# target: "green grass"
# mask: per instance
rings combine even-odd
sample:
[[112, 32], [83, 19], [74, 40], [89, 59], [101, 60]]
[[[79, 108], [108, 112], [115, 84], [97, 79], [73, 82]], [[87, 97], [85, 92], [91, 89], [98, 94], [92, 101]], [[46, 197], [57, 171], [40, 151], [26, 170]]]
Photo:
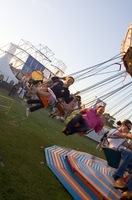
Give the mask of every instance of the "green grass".
[[[44, 148], [54, 145], [62, 146], [72, 148], [76, 150], [83, 151], [94, 155], [99, 157], [104, 158], [103, 153], [96, 150], [97, 143], [95, 141], [91, 140], [84, 136], [81, 137], [77, 134], [68, 137], [61, 133], [61, 130], [64, 126], [64, 124], [58, 120], [49, 118], [49, 111], [45, 109], [42, 109], [33, 113], [27, 118], [25, 115], [25, 111], [26, 107], [22, 105], [22, 101], [15, 99], [13, 106], [7, 116], [2, 108], [0, 106], [0, 155], [3, 157], [4, 167], [0, 167], [0, 200], [63, 200], [71, 200], [72, 198], [55, 176], [50, 170], [47, 166], [43, 149]], [[8, 97], [7, 92], [0, 89], [0, 95], [4, 95]]]

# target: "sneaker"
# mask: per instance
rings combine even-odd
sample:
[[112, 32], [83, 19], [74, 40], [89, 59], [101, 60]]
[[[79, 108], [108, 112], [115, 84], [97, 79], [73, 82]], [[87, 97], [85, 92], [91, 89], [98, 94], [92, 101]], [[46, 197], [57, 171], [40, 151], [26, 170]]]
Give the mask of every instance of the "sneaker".
[[28, 117], [30, 112], [29, 108], [26, 108], [26, 116]]

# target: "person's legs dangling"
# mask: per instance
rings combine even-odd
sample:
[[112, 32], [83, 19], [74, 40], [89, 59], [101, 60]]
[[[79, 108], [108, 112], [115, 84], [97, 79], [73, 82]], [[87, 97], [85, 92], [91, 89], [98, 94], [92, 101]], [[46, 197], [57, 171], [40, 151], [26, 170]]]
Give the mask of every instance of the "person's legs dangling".
[[[73, 134], [77, 132], [84, 132], [88, 131], [88, 127], [83, 118], [81, 114], [76, 114], [78, 115], [74, 115], [76, 116], [68, 123], [66, 127], [68, 132], [70, 133], [68, 134]], [[76, 126], [78, 122], [78, 124], [80, 125]]]

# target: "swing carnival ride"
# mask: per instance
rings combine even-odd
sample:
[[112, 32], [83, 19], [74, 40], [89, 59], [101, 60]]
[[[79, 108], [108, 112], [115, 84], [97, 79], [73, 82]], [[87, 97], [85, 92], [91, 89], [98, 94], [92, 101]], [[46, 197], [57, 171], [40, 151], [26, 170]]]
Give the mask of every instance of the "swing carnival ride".
[[[48, 166], [51, 170], [57, 177], [59, 180], [69, 192], [72, 195], [73, 199], [80, 200], [82, 199], [87, 200], [91, 199], [96, 200], [96, 199], [101, 200], [117, 200], [121, 198], [122, 194], [120, 190], [117, 190], [113, 187], [114, 183], [113, 174], [118, 166], [121, 158], [118, 151], [116, 155], [114, 150], [110, 152], [105, 152], [107, 156], [112, 157], [112, 160], [103, 160], [89, 154], [62, 147], [53, 146], [45, 149], [46, 161]], [[93, 106], [97, 100], [97, 97], [107, 103], [106, 109], [110, 114], [118, 120], [127, 119], [132, 120], [131, 110], [132, 100], [132, 94], [131, 89], [132, 83], [131, 79], [132, 73], [132, 25], [129, 26], [124, 42], [123, 41], [121, 53], [104, 62], [99, 64], [79, 71], [71, 74], [70, 75], [74, 77], [76, 81], [76, 85], [81, 83], [88, 78], [88, 87], [80, 89], [80, 94], [83, 99], [83, 103], [88, 107]], [[94, 84], [90, 85], [91, 80], [93, 77], [97, 77]], [[118, 162], [110, 163], [117, 158]], [[101, 143], [103, 146], [103, 139]], [[101, 76], [100, 81], [99, 76]]]
[[[123, 60], [125, 53], [123, 52], [120, 54], [118, 54], [110, 59], [106, 61], [80, 71], [74, 73], [69, 75], [75, 78], [75, 86], [77, 89], [76, 85], [81, 81], [84, 88], [83, 81], [88, 78], [88, 87], [81, 89], [80, 90], [80, 94], [86, 107], [88, 107], [93, 106], [98, 98], [102, 100], [103, 101], [107, 102], [106, 112], [110, 113], [110, 114], [118, 120], [123, 119], [124, 117], [129, 119], [132, 117], [130, 114], [130, 109], [132, 101], [131, 100], [132, 93], [130, 88], [132, 83], [128, 71], [122, 69], [123, 67]], [[94, 76], [98, 78], [94, 81], [96, 81], [94, 85], [90, 85], [90, 83]], [[98, 77], [101, 77], [101, 79], [99, 78]]]
[[[98, 98], [107, 103], [106, 110], [107, 113], [119, 120], [126, 118], [132, 120], [131, 110], [132, 100], [131, 101], [132, 96], [131, 87], [132, 83], [131, 78], [132, 75], [131, 70], [132, 65], [129, 63], [132, 63], [131, 51], [132, 43], [131, 45], [132, 37], [132, 25], [128, 29], [125, 39], [123, 43], [121, 52], [110, 59], [106, 61], [71, 74], [69, 75], [75, 78], [75, 87], [82, 86], [80, 90], [80, 94], [86, 107], [93, 106]], [[116, 191], [113, 187], [113, 181], [112, 176], [113, 168], [109, 167], [106, 161], [97, 158], [93, 156], [86, 153], [80, 152], [65, 148], [56, 146], [46, 148], [45, 152], [47, 164], [70, 193], [75, 200], [88, 199], [109, 199], [107, 200], [119, 199], [121, 195], [121, 191]], [[55, 73], [48, 69], [52, 64], [53, 53], [40, 45], [40, 49], [38, 49], [26, 41], [21, 41], [17, 50], [15, 54], [8, 52], [8, 56], [11, 56], [10, 64], [17, 68], [26, 64], [27, 69], [29, 69], [28, 64], [28, 57], [33, 63], [35, 62], [34, 55], [39, 58], [39, 64], [44, 65], [44, 74], [47, 74], [46, 79], [57, 73], [58, 68], [55, 68]], [[84, 81], [88, 78], [88, 87], [84, 88]], [[63, 76], [64, 72], [65, 65], [61, 68], [60, 72]], [[46, 53], [42, 53], [42, 49], [46, 50]], [[0, 51], [4, 53], [4, 48]], [[102, 177], [106, 178], [102, 181]], [[93, 76], [95, 82], [93, 82]], [[90, 85], [90, 82], [94, 83]], [[24, 51], [21, 49], [25, 49]]]
[[[48, 166], [51, 170], [53, 172], [75, 200], [91, 200], [89, 199], [97, 200], [118, 200], [122, 195], [122, 193], [114, 188], [113, 185], [114, 181], [112, 175], [115, 169], [108, 165], [107, 161], [98, 158], [87, 153], [77, 151], [63, 147], [56, 146], [52, 146], [45, 149], [46, 161]], [[115, 117], [120, 120], [125, 117], [126, 118], [131, 119], [130, 110], [132, 102], [131, 99], [132, 95], [131, 88], [132, 82], [130, 79], [130, 74], [132, 77], [131, 68], [131, 56], [130, 52], [131, 48], [132, 33], [130, 43], [128, 46], [128, 38], [129, 40], [132, 27], [129, 27], [130, 30], [126, 33], [130, 35], [127, 36], [123, 44], [123, 51], [110, 59], [104, 62], [100, 63], [96, 65], [71, 74], [70, 76], [74, 77], [76, 81], [76, 85], [81, 81], [83, 86], [83, 81], [88, 78], [88, 84], [89, 86], [80, 90], [80, 94], [83, 99], [83, 103], [88, 107], [93, 106], [97, 100], [96, 96], [103, 101], [107, 103], [107, 112], [110, 112], [111, 116]], [[96, 77], [95, 83], [90, 86], [91, 78]], [[123, 70], [123, 63], [126, 69]]]
[[[123, 64], [124, 63], [123, 59], [127, 60], [125, 56], [128, 50], [131, 46], [132, 36], [132, 29], [131, 25], [128, 29], [125, 39], [122, 45], [121, 53], [104, 62], [98, 64], [76, 72], [70, 75], [75, 78], [75, 82], [71, 88], [71, 89], [75, 87], [79, 88], [83, 103], [87, 107], [93, 106], [97, 98], [99, 98], [107, 102], [106, 112], [111, 114], [111, 116], [115, 117], [117, 120], [127, 118], [131, 119], [132, 116], [130, 114], [131, 98], [132, 94], [130, 89], [131, 85], [131, 81], [129, 71], [124, 69]], [[47, 79], [56, 74], [59, 76], [63, 76], [66, 68], [66, 65], [56, 59], [54, 59], [54, 55], [48, 47], [40, 45], [35, 47], [29, 42], [22, 39], [18, 45], [11, 44], [11, 47], [7, 47], [7, 45], [0, 49], [0, 54], [2, 55], [7, 52], [10, 67], [12, 65], [17, 69], [21, 69], [21, 72], [26, 74], [27, 73], [30, 75], [33, 69], [40, 71], [45, 78]], [[89, 86], [85, 88], [84, 87], [86, 84]], [[37, 71], [34, 72], [37, 74]], [[19, 73], [16, 74], [19, 76]], [[85, 81], [87, 80], [87, 84]]]

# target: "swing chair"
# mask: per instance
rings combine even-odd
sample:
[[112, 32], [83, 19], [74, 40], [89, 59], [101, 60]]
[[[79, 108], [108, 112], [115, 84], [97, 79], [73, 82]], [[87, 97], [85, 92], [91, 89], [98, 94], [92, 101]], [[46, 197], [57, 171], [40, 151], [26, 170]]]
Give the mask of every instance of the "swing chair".
[[[48, 108], [46, 107], [52, 106], [56, 108], [57, 108], [57, 109], [62, 117], [63, 116], [65, 115], [65, 112], [62, 105], [61, 104], [56, 98], [53, 94], [54, 93], [50, 90], [48, 90], [51, 94], [53, 98], [49, 99], [48, 99], [45, 97], [41, 95], [38, 95], [39, 99], [40, 99], [44, 106], [44, 107]], [[48, 86], [43, 86], [46, 87]]]
[[56, 101], [56, 98], [55, 100], [51, 102], [45, 97], [41, 95], [38, 95], [39, 98], [43, 104], [45, 108], [47, 108], [51, 105], [58, 109], [58, 111], [59, 111], [61, 116], [64, 116], [65, 114], [65, 112], [60, 102]]
[[[117, 169], [119, 165], [121, 158], [121, 152], [115, 149], [110, 148], [108, 147], [109, 143], [107, 139], [109, 138], [107, 136], [109, 132], [110, 131], [106, 132], [102, 138], [101, 137], [100, 143], [97, 148], [100, 150], [102, 149], [103, 151], [108, 164], [110, 167], [115, 168]], [[114, 138], [117, 139], [119, 138]]]
[[54, 100], [54, 101], [50, 103], [49, 100], [41, 95], [38, 95], [39, 98], [43, 104], [45, 108], [47, 108], [52, 105], [53, 107], [54, 105], [55, 109], [56, 107], [62, 117], [63, 116], [65, 115], [65, 112], [61, 104], [62, 103], [57, 102], [59, 101]]
[[62, 105], [60, 104], [62, 103], [57, 102], [55, 106], [58, 110], [60, 112], [61, 116], [64, 116], [65, 114], [65, 112]]
[[117, 169], [119, 165], [121, 159], [121, 155], [120, 151], [112, 149], [107, 147], [104, 147], [102, 148], [106, 158], [107, 162], [110, 167], [115, 168]]
[[[36, 95], [36, 87], [44, 88], [48, 88], [47, 89], [51, 87], [54, 83], [51, 79], [47, 79], [44, 83], [43, 80], [43, 76], [41, 71], [37, 70], [33, 72], [32, 71], [32, 75], [31, 78], [29, 82], [32, 83], [31, 89], [30, 90], [29, 89], [28, 96]], [[38, 98], [40, 99], [45, 108], [48, 108], [49, 106], [53, 106], [58, 109], [58, 112], [59, 110], [61, 116], [64, 116], [65, 114], [65, 112], [61, 104], [56, 98], [53, 94], [51, 90], [49, 90], [49, 91], [53, 97], [53, 98], [49, 99], [43, 96], [44, 95], [37, 94]]]
[[40, 95], [38, 95], [38, 96], [45, 108], [47, 108], [49, 106], [48, 99], [47, 99], [44, 97]]

